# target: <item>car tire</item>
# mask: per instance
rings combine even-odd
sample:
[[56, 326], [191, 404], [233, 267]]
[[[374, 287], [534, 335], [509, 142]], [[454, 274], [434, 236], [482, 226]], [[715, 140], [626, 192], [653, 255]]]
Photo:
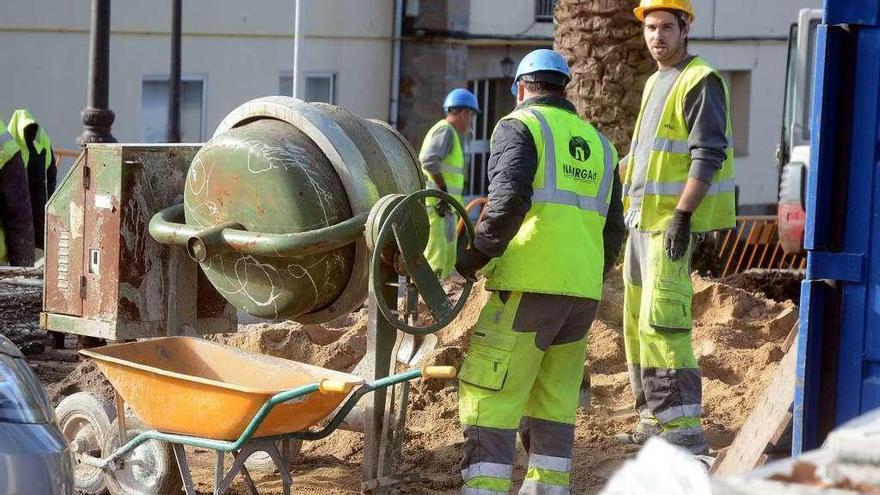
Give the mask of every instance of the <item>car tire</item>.
[[[111, 495], [179, 495], [183, 487], [174, 452], [171, 444], [156, 440], [148, 440], [129, 452], [115, 459], [111, 466], [104, 470], [104, 480]], [[114, 420], [103, 442], [103, 449], [108, 455], [139, 434], [148, 430], [136, 416], [126, 414], [126, 439], [124, 443], [120, 438], [118, 420]], [[138, 462], [126, 464], [126, 460], [137, 459]]]
[[72, 459], [74, 470], [74, 486], [77, 492], [89, 495], [102, 495], [108, 493], [101, 470], [82, 463], [80, 459], [80, 452], [87, 453], [95, 457], [101, 458], [103, 441], [115, 417], [115, 410], [109, 400], [91, 392], [78, 392], [67, 397], [60, 402], [55, 410], [58, 427], [71, 445]]

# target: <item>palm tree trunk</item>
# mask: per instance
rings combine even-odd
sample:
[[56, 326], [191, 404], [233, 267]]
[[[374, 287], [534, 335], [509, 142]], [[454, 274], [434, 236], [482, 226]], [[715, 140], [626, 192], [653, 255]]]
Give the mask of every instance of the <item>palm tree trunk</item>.
[[560, 0], [555, 11], [555, 39], [554, 48], [566, 57], [572, 70], [572, 80], [568, 87], [568, 97], [576, 106], [580, 115], [592, 123], [612, 141], [623, 156], [627, 151], [639, 109], [642, 90], [647, 78], [657, 68], [643, 41], [641, 23], [634, 17], [633, 10], [637, 5], [637, 0]]

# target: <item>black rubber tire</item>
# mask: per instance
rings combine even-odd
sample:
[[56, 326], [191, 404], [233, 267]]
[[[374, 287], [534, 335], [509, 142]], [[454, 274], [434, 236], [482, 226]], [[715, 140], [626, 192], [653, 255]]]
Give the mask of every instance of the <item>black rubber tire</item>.
[[[96, 457], [102, 457], [103, 440], [110, 428], [115, 416], [115, 410], [109, 400], [91, 392], [78, 392], [63, 399], [58, 405], [55, 410], [58, 426], [69, 442], [75, 441], [78, 436], [82, 436], [81, 441], [87, 441], [92, 455]], [[74, 467], [74, 487], [78, 493], [90, 495], [102, 495], [107, 493], [106, 487], [101, 470], [96, 468], [92, 468], [80, 462], [78, 454], [73, 454], [72, 462]]]
[[[111, 495], [179, 495], [182, 489], [182, 482], [171, 444], [154, 440], [149, 440], [128, 453], [116, 459], [116, 464], [121, 467], [115, 470], [109, 469], [104, 470], [104, 480]], [[114, 420], [103, 442], [104, 453], [108, 455], [123, 445], [119, 437], [118, 420]], [[147, 429], [136, 416], [126, 415], [127, 442]], [[139, 460], [137, 463], [127, 462], [135, 459]]]

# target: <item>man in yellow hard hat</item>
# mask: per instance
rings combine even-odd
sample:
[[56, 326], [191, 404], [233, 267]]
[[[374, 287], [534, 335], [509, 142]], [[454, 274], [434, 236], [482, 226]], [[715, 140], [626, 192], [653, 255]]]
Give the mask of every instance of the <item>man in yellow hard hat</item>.
[[625, 219], [629, 232], [624, 261], [624, 340], [631, 381], [640, 420], [633, 433], [617, 436], [622, 442], [640, 444], [655, 434], [698, 455], [709, 451], [701, 425], [701, 376], [691, 343], [692, 330], [690, 260], [696, 235], [735, 227], [735, 191], [729, 92], [719, 72], [703, 59], [688, 53], [688, 35], [696, 14], [690, 0], [642, 0], [634, 12], [644, 25], [644, 39], [659, 69], [646, 84], [628, 155], [622, 161]]

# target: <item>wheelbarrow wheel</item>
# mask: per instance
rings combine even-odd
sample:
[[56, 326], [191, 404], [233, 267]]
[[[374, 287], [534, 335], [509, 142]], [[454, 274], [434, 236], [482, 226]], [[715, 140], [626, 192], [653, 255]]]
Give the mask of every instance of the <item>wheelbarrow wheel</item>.
[[[276, 471], [277, 467], [274, 461], [268, 453], [264, 451], [255, 451], [245, 460], [245, 465], [247, 469], [255, 472], [268, 473]], [[302, 442], [297, 440], [291, 440], [291, 455], [288, 462], [290, 469], [301, 460], [302, 456], [301, 452]]]
[[89, 495], [104, 495], [107, 491], [101, 470], [82, 462], [83, 456], [88, 455], [98, 458], [102, 457], [103, 440], [111, 426], [111, 422], [115, 419], [115, 410], [109, 400], [91, 392], [78, 392], [63, 399], [55, 409], [58, 426], [70, 445], [70, 449], [73, 454], [74, 472], [74, 487], [78, 492]]
[[[104, 471], [104, 480], [111, 495], [178, 495], [182, 488], [182, 481], [177, 466], [171, 444], [155, 440], [149, 440], [127, 453], [117, 458], [112, 466]], [[126, 415], [126, 440], [122, 440], [119, 431], [118, 420], [114, 420], [104, 440], [103, 451], [108, 455], [147, 429], [136, 416]]]

